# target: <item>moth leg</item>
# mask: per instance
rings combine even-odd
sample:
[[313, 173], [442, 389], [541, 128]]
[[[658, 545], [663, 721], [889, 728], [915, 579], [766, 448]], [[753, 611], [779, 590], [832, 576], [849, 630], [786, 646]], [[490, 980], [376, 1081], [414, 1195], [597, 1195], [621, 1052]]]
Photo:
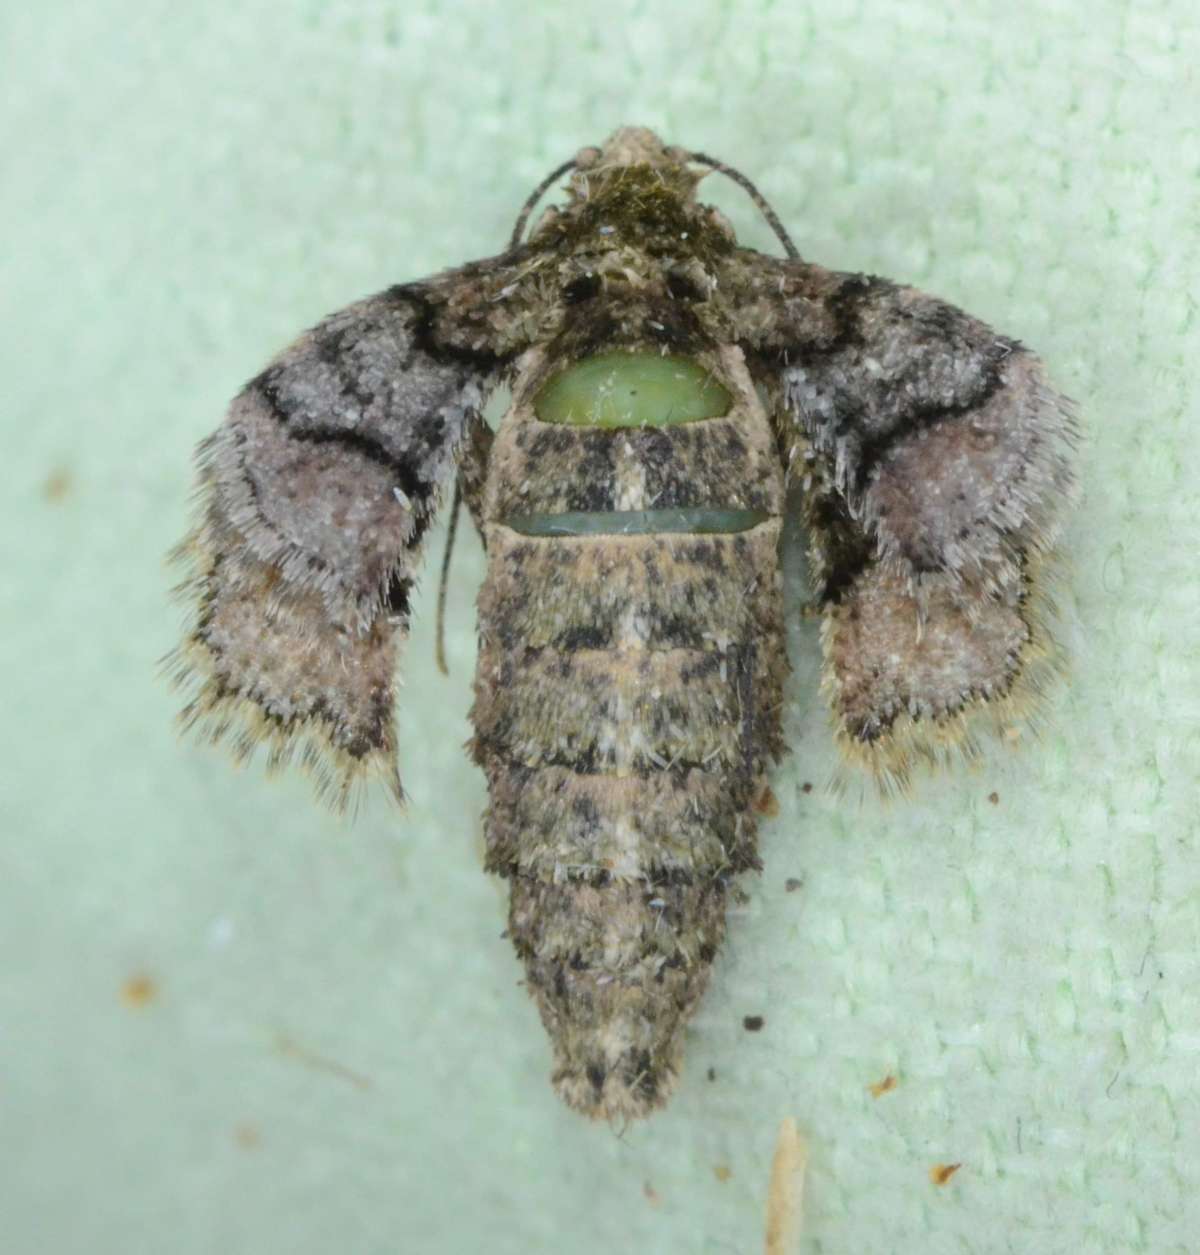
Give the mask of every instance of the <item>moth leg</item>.
[[468, 425], [468, 434], [459, 451], [457, 473], [449, 523], [439, 578], [435, 633], [435, 662], [442, 676], [449, 674], [445, 650], [445, 622], [448, 586], [461, 506], [465, 502], [485, 551], [486, 543], [482, 514], [484, 490], [493, 434], [480, 415], [475, 414]]
[[427, 532], [472, 418], [481, 406], [494, 374], [476, 343], [468, 354], [438, 341], [437, 312], [456, 280], [452, 276], [392, 289], [332, 315], [285, 350], [234, 399], [224, 423], [198, 450], [201, 518], [178, 552], [193, 572], [180, 590], [195, 610], [186, 644], [169, 660], [176, 677], [192, 690], [181, 721], [247, 758], [262, 743], [274, 768], [298, 754], [324, 799], [344, 807], [355, 785], [373, 771], [401, 796], [394, 760], [394, 671], [398, 642], [407, 634], [412, 593]]
[[469, 424], [467, 434], [458, 454], [458, 482], [463, 502], [467, 507], [481, 542], [486, 547], [483, 519], [483, 502], [494, 435], [493, 430], [481, 416], [476, 413]]

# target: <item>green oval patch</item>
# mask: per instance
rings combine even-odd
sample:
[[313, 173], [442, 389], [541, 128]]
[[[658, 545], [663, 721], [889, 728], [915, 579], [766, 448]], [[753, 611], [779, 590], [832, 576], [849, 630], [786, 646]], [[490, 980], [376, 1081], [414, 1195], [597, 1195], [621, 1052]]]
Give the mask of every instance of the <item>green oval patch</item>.
[[663, 426], [719, 417], [727, 413], [732, 402], [729, 392], [695, 361], [684, 357], [620, 351], [597, 355], [571, 365], [551, 378], [539, 391], [533, 402], [536, 418], [548, 423], [607, 428]]

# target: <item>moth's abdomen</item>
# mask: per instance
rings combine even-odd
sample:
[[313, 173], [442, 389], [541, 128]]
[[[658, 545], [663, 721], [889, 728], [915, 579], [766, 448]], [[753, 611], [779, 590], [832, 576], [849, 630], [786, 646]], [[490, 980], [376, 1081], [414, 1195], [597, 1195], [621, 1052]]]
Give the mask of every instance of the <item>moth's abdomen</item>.
[[707, 983], [709, 969], [724, 932], [724, 906], [731, 876], [757, 863], [752, 802], [767, 760], [779, 750], [778, 701], [785, 663], [780, 645], [775, 552], [779, 524], [773, 519], [743, 535], [529, 539], [499, 525], [489, 528], [489, 574], [481, 595], [482, 646], [478, 665], [475, 754], [487, 772], [491, 800], [486, 822], [487, 868], [511, 880], [510, 936], [526, 964], [528, 982], [555, 1047], [555, 1085], [570, 1105], [596, 1116], [641, 1116], [665, 1098], [679, 1069], [682, 1029]]
[[681, 1060], [682, 1030], [707, 983], [711, 963], [725, 932], [725, 880], [699, 874], [685, 882], [656, 884], [635, 880], [577, 879], [560, 884], [530, 877], [512, 878], [509, 932], [525, 963], [528, 983], [553, 1042], [555, 1058], [552, 1082], [569, 1105], [589, 1115], [626, 1118], [643, 1116], [664, 1101], [673, 1086]]
[[[519, 400], [497, 435], [486, 502], [488, 575], [481, 593], [474, 750], [488, 777], [487, 867], [511, 881], [510, 933], [554, 1046], [554, 1085], [572, 1106], [594, 1116], [639, 1117], [666, 1099], [680, 1065], [682, 1030], [702, 993], [724, 930], [725, 899], [732, 875], [757, 864], [753, 802], [767, 762], [780, 752], [779, 705], [784, 672], [777, 553], [782, 476], [765, 419], [736, 360], [723, 373], [732, 386], [729, 413], [652, 428], [604, 430], [539, 422]], [[539, 479], [537, 462], [555, 463], [557, 480]], [[699, 517], [704, 530], [686, 530]]]

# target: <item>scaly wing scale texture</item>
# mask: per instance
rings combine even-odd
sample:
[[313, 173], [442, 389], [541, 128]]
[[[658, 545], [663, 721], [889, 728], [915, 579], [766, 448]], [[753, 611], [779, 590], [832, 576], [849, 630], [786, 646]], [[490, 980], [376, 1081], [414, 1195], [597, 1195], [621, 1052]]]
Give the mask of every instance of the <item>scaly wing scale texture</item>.
[[850, 759], [867, 764], [885, 785], [903, 782], [916, 761], [975, 746], [976, 715], [1002, 728], [1026, 714], [1056, 656], [1046, 625], [1046, 570], [1063, 505], [1071, 498], [1070, 456], [1076, 435], [1070, 405], [1046, 383], [1040, 361], [1020, 345], [945, 302], [884, 280], [744, 254], [733, 299], [742, 337], [775, 401], [793, 474], [804, 477], [815, 573], [824, 610], [825, 688], [836, 720], [838, 740]]
[[[181, 720], [215, 740], [229, 740], [239, 758], [265, 743], [271, 767], [298, 753], [324, 799], [345, 806], [355, 783], [373, 769], [400, 795], [394, 759], [393, 710], [397, 643], [408, 631], [410, 595], [421, 559], [424, 536], [497, 369], [486, 348], [462, 340], [488, 268], [482, 264], [423, 283], [393, 288], [330, 316], [284, 351], [234, 399], [224, 423], [198, 450], [201, 519], [177, 553], [192, 570], [181, 591], [197, 609], [192, 631], [170, 663], [177, 678], [192, 690]], [[457, 305], [450, 325], [459, 342], [440, 333], [439, 311]]]

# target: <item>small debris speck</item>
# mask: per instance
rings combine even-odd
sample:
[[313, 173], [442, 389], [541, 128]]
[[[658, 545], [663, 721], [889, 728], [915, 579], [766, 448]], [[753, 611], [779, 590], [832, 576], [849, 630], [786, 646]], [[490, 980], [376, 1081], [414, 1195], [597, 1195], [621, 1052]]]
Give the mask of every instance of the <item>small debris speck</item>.
[[800, 890], [803, 886], [804, 882], [803, 878], [790, 877], [785, 882], [785, 888], [788, 893], [792, 893]]
[[988, 801], [993, 805], [998, 805], [1000, 800], [998, 792], [993, 791], [988, 796]]
[[63, 500], [70, 492], [73, 486], [73, 478], [70, 472], [63, 468], [58, 468], [50, 472], [42, 486], [42, 496], [47, 502], [57, 503]]
[[338, 1061], [309, 1050], [281, 1032], [276, 1038], [275, 1046], [280, 1055], [296, 1059], [306, 1066], [315, 1070], [327, 1072], [348, 1082], [357, 1088], [365, 1090], [371, 1088], [372, 1082], [369, 1077], [346, 1066]]
[[748, 1015], [743, 1018], [743, 1026], [746, 1031], [751, 1032], [758, 1032], [764, 1027], [765, 1021], [764, 1017], [760, 1015]]
[[127, 1006], [133, 1008], [141, 1008], [154, 1001], [158, 993], [158, 989], [154, 979], [144, 973], [138, 973], [127, 979], [121, 989], [121, 1001]]
[[932, 1183], [939, 1186], [945, 1185], [961, 1167], [961, 1163], [942, 1164], [934, 1164], [930, 1170], [929, 1175]]
[[755, 799], [752, 807], [758, 815], [768, 818], [778, 817], [780, 810], [778, 799], [769, 786], [764, 785], [762, 789]]
[[881, 1080], [871, 1084], [868, 1088], [874, 1098], [878, 1098], [896, 1088], [898, 1083], [896, 1078], [893, 1074], [888, 1074]]
[[804, 1188], [808, 1156], [808, 1148], [800, 1136], [794, 1119], [789, 1117], [781, 1123], [772, 1162], [766, 1209], [765, 1255], [792, 1255], [798, 1248], [804, 1217]]
[[811, 794], [813, 791], [813, 786], [811, 782], [804, 782], [801, 787], [802, 794]]
[[719, 1182], [723, 1183], [728, 1181], [733, 1175], [730, 1167], [725, 1164], [718, 1164], [713, 1167], [714, 1175]]

